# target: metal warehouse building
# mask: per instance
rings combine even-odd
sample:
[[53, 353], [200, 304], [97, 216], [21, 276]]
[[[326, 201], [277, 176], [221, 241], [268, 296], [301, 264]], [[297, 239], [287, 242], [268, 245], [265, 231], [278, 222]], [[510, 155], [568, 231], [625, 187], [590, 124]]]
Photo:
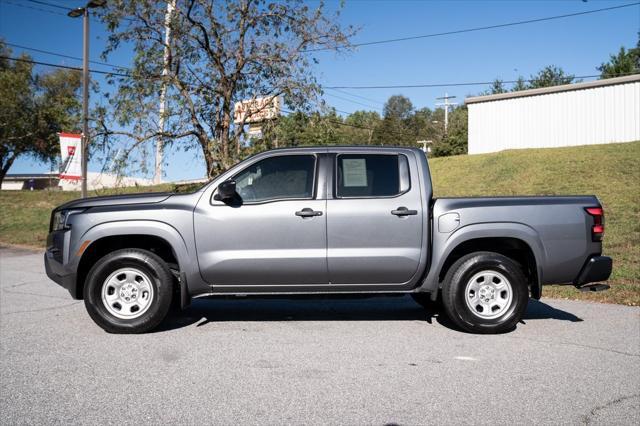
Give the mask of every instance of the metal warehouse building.
[[508, 149], [557, 147], [634, 141], [640, 139], [640, 74], [630, 76], [500, 94], [467, 98], [465, 102], [468, 107], [468, 154], [495, 152]]

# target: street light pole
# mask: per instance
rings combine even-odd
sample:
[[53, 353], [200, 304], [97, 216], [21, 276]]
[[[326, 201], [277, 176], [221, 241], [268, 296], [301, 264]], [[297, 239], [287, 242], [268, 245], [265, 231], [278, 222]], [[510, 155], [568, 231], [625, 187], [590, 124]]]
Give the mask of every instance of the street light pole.
[[107, 0], [90, 0], [85, 6], [70, 10], [67, 15], [72, 18], [83, 17], [83, 96], [82, 119], [81, 158], [81, 198], [87, 198], [87, 164], [88, 148], [90, 140], [89, 131], [89, 119], [88, 115], [89, 103], [89, 9], [104, 6]]
[[88, 63], [89, 59], [89, 8], [85, 7], [83, 12], [83, 103], [82, 118], [83, 124], [81, 144], [81, 151], [82, 155], [81, 162], [81, 172], [82, 176], [81, 183], [81, 198], [87, 198], [87, 167], [88, 163], [87, 158], [89, 142], [88, 108], [89, 98], [89, 67]]

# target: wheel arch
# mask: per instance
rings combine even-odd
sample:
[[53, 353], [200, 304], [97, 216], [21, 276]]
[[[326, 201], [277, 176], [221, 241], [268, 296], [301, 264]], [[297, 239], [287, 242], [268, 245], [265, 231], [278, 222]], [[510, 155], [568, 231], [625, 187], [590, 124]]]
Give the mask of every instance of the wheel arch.
[[[433, 245], [434, 261], [422, 287], [437, 297], [437, 291], [450, 267], [460, 258], [470, 253], [478, 251], [489, 251], [498, 253], [513, 259], [521, 265], [528, 280], [532, 298], [541, 298], [543, 266], [545, 261], [544, 247], [536, 231], [527, 225], [515, 223], [487, 223], [472, 225], [460, 228], [449, 236], [439, 247], [436, 240]], [[440, 255], [436, 255], [439, 251]]]
[[119, 249], [128, 248], [135, 248], [149, 250], [157, 255], [173, 269], [177, 270], [180, 274], [180, 285], [182, 294], [186, 288], [186, 283], [182, 284], [185, 275], [184, 270], [189, 261], [189, 257], [186, 245], [177, 230], [162, 222], [148, 221], [134, 221], [130, 222], [113, 222], [96, 226], [85, 233], [79, 240], [79, 244], [89, 242], [81, 253], [78, 263], [76, 276], [75, 295], [78, 299], [82, 299], [85, 280], [91, 268], [98, 259], [109, 253]]

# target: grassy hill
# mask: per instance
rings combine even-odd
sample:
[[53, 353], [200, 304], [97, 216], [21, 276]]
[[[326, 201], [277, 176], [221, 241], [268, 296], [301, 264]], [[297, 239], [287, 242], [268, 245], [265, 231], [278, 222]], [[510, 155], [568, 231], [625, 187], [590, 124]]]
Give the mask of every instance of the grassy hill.
[[604, 206], [606, 219], [606, 230], [604, 242], [604, 254], [614, 257], [614, 268], [611, 283], [613, 289], [600, 293], [580, 293], [572, 287], [551, 286], [544, 289], [544, 296], [588, 299], [627, 304], [640, 305], [640, 142], [599, 145], [560, 148], [516, 150], [490, 154], [436, 158], [429, 159], [435, 196], [506, 195], [596, 195]]
[[[564, 195], [595, 194], [604, 205], [606, 217], [605, 253], [615, 258], [611, 291], [599, 293], [580, 293], [572, 287], [545, 286], [544, 296], [578, 299], [586, 299], [625, 304], [640, 305], [640, 142], [547, 149], [506, 151], [501, 153], [429, 159], [436, 196], [501, 195]], [[39, 191], [0, 191], [0, 243], [43, 247], [47, 232], [50, 212], [52, 208], [64, 202], [78, 197], [78, 193]], [[171, 184], [156, 187], [130, 188], [116, 192], [160, 191], [172, 190]], [[111, 190], [92, 194], [101, 195], [115, 192]]]

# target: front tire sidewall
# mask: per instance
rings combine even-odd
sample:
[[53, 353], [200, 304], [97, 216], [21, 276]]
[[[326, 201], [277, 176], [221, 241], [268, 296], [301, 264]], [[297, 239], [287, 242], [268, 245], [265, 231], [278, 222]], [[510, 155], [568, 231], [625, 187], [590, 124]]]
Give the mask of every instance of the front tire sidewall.
[[[451, 320], [464, 330], [476, 333], [488, 334], [505, 332], [513, 329], [525, 312], [529, 296], [525, 278], [519, 266], [509, 258], [495, 253], [486, 252], [464, 257], [454, 264], [447, 275], [443, 288], [446, 299], [445, 307]], [[496, 318], [490, 319], [482, 318], [474, 314], [467, 305], [465, 291], [467, 283], [477, 273], [486, 270], [491, 270], [501, 273], [509, 281], [513, 294], [511, 304], [503, 314]]]
[[[166, 316], [170, 306], [172, 297], [172, 279], [167, 266], [160, 258], [152, 253], [141, 250], [119, 250], [100, 259], [89, 272], [84, 290], [84, 297], [86, 309], [93, 320], [107, 332], [116, 333], [141, 333], [149, 331], [156, 327]], [[123, 319], [115, 317], [104, 306], [101, 293], [103, 284], [110, 274], [119, 269], [128, 267], [138, 269], [143, 272], [149, 277], [154, 296], [150, 306], [141, 316], [131, 319]]]

